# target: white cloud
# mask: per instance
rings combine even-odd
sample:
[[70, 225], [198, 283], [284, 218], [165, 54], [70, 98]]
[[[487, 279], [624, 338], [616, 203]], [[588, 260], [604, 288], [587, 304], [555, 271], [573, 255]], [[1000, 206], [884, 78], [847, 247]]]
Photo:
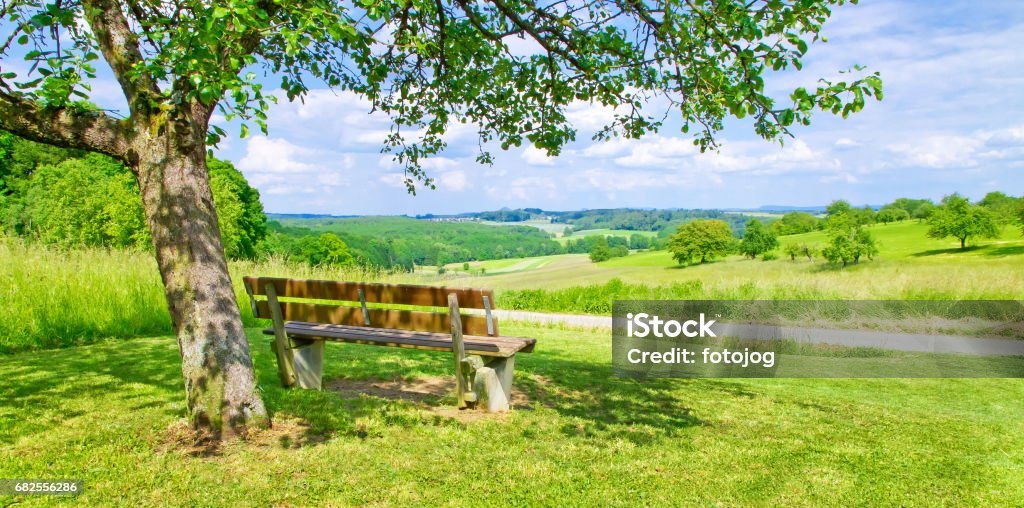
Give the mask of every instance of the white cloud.
[[841, 137], [835, 141], [834, 146], [840, 149], [858, 148], [864, 145], [863, 144], [847, 137]]
[[559, 187], [553, 178], [549, 177], [536, 176], [515, 178], [505, 186], [497, 187], [492, 186], [487, 188], [488, 195], [504, 203], [510, 197], [515, 198], [521, 201], [532, 202], [542, 198], [553, 198], [557, 195]]
[[978, 131], [967, 135], [940, 133], [932, 133], [919, 136], [915, 139], [889, 145], [887, 149], [900, 157], [900, 161], [905, 165], [940, 169], [962, 167], [974, 167], [988, 160], [1004, 159], [1024, 156], [1024, 124], [999, 129]]
[[447, 170], [459, 167], [460, 166], [460, 162], [454, 159], [441, 156], [433, 156], [422, 161], [421, 165], [424, 169], [431, 170]]
[[691, 140], [678, 137], [667, 137], [657, 134], [639, 139], [617, 139], [594, 143], [582, 151], [584, 156], [598, 159], [611, 158], [616, 165], [624, 167], [637, 167], [670, 166], [676, 164], [680, 159], [689, 158], [699, 152]]
[[391, 132], [387, 129], [376, 129], [372, 130], [365, 130], [360, 132], [350, 139], [352, 142], [382, 146]]
[[570, 104], [566, 111], [566, 117], [575, 128], [585, 131], [593, 132], [611, 123], [614, 119], [615, 109], [610, 107], [579, 101]]
[[405, 189], [406, 187], [404, 174], [399, 173], [386, 173], [377, 177], [377, 181], [385, 185], [385, 186]]
[[313, 170], [315, 167], [298, 159], [312, 155], [313, 150], [298, 146], [284, 139], [264, 137], [256, 135], [248, 140], [246, 154], [239, 162], [239, 168], [245, 171], [261, 173], [274, 173], [305, 172]]
[[555, 158], [548, 156], [546, 152], [536, 148], [532, 145], [528, 145], [521, 153], [521, 158], [528, 164], [536, 166], [551, 166], [555, 164]]
[[914, 166], [936, 168], [945, 168], [955, 166], [963, 167], [976, 165], [977, 163], [973, 156], [982, 145], [982, 140], [972, 137], [953, 135], [932, 135], [922, 137], [911, 142], [892, 144], [888, 146], [889, 150], [901, 157], [903, 163]]
[[456, 170], [458, 171], [451, 171], [440, 174], [437, 178], [438, 186], [439, 189], [457, 192], [460, 192], [472, 186], [471, 185], [464, 171]]
[[604, 191], [629, 191], [645, 189], [658, 189], [677, 188], [683, 186], [698, 187], [719, 186], [723, 181], [720, 176], [712, 173], [704, 173], [696, 171], [687, 171], [676, 169], [670, 170], [616, 169], [593, 168], [582, 171], [569, 179], [576, 186], [597, 189]]
[[838, 183], [853, 184], [860, 182], [854, 175], [847, 173], [840, 173], [838, 174], [830, 175], [826, 175], [819, 178], [819, 182], [826, 184], [834, 183]]

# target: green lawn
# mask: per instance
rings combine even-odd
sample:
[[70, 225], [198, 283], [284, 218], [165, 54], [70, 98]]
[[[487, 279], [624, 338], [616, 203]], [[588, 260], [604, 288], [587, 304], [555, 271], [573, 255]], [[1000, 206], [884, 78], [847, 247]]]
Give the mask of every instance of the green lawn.
[[[140, 506], [281, 505], [581, 505], [656, 506], [701, 505], [1020, 506], [1024, 501], [1024, 379], [965, 380], [625, 380], [610, 377], [610, 341], [607, 334], [506, 325], [505, 333], [539, 337], [538, 350], [517, 361], [517, 383], [530, 402], [507, 416], [468, 418], [444, 407], [451, 398], [430, 398], [421, 402], [278, 388], [268, 339], [254, 330], [250, 336], [266, 401], [279, 427], [247, 444], [236, 443], [205, 456], [193, 456], [175, 445], [168, 430], [184, 414], [179, 357], [172, 337], [148, 338], [5, 356], [0, 364], [0, 477], [84, 478], [86, 493], [68, 504]], [[333, 343], [329, 346], [325, 377], [355, 379], [449, 376], [449, 355]], [[24, 505], [49, 504], [53, 499], [21, 498]]]

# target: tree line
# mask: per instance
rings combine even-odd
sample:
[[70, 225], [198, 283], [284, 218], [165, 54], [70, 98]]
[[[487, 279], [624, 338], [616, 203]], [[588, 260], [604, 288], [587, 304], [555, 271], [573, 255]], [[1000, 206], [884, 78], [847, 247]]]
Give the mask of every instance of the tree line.
[[873, 224], [886, 224], [914, 218], [928, 223], [927, 237], [938, 239], [953, 237], [959, 241], [961, 249], [966, 249], [970, 239], [998, 238], [1002, 226], [1018, 222], [1024, 235], [1024, 197], [1013, 197], [1001, 192], [991, 192], [976, 203], [958, 194], [947, 195], [937, 205], [930, 200], [901, 198], [876, 210], [869, 207], [855, 208], [846, 200], [837, 200], [827, 206], [825, 216], [820, 218], [805, 212], [791, 212], [768, 224], [756, 219], [749, 219], [742, 234], [736, 235], [728, 223], [715, 219], [699, 219], [680, 225], [669, 240], [668, 249], [679, 264], [705, 263], [736, 252], [754, 259], [759, 255], [766, 259], [774, 258], [774, 251], [779, 245], [778, 237], [821, 230], [826, 231], [828, 240], [824, 246], [792, 242], [783, 247], [785, 254], [794, 260], [798, 257], [807, 257], [809, 261], [818, 254], [832, 264], [844, 267], [872, 258], [879, 253], [878, 243], [866, 226]]
[[[0, 131], [0, 231], [63, 247], [79, 246], [151, 250], [152, 245], [136, 178], [124, 165], [105, 155], [78, 150], [58, 148], [26, 140], [5, 131]], [[256, 257], [266, 233], [266, 219], [258, 192], [230, 162], [211, 159], [208, 166], [211, 189], [217, 211], [218, 223], [226, 255], [233, 259]]]

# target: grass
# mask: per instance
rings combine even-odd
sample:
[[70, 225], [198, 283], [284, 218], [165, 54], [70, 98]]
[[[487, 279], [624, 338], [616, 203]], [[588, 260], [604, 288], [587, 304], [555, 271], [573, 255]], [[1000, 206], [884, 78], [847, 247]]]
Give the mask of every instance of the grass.
[[[0, 477], [82, 478], [86, 493], [72, 501], [75, 505], [212, 506], [228, 502], [244, 506], [291, 505], [509, 505], [647, 505], [928, 506], [933, 505], [1018, 506], [1024, 502], [1024, 405], [1024, 379], [728, 380], [715, 379], [638, 381], [610, 377], [610, 341], [605, 333], [513, 326], [506, 333], [538, 337], [538, 350], [517, 360], [517, 383], [531, 402], [511, 415], [468, 419], [439, 410], [450, 398], [411, 403], [366, 395], [349, 397], [334, 393], [279, 389], [267, 338], [253, 330], [250, 337], [263, 394], [280, 428], [263, 439], [231, 445], [207, 456], [194, 456], [168, 443], [169, 429], [183, 414], [179, 359], [173, 337], [157, 337], [10, 356], [0, 363]], [[329, 379], [451, 376], [449, 355], [384, 348], [330, 344], [325, 375]], [[50, 498], [20, 498], [24, 505], [49, 504]]]
[[106, 337], [131, 337], [170, 332], [171, 324], [155, 261], [152, 257], [130, 252], [98, 250], [62, 251], [47, 249], [0, 237], [0, 301], [4, 305], [0, 317], [0, 353], [36, 348], [49, 348], [82, 344]]
[[[935, 239], [927, 237], [928, 225], [917, 221], [907, 221], [893, 224], [877, 224], [867, 228], [879, 243], [885, 259], [909, 259], [934, 262], [995, 259], [1024, 254], [1024, 240], [1021, 235], [1021, 228], [1017, 225], [1004, 226], [999, 237], [994, 239], [969, 240], [967, 249], [960, 250], [958, 240], [953, 238]], [[809, 233], [780, 237], [780, 244], [784, 246], [791, 243], [824, 246], [828, 240], [827, 235], [823, 230]]]
[[[76, 250], [56, 250], [0, 236], [0, 303], [4, 304], [0, 317], [0, 354], [28, 350], [82, 345], [110, 338], [137, 337], [171, 332], [171, 323], [155, 259], [150, 253], [98, 249]], [[230, 267], [244, 322], [250, 326], [255, 325], [241, 281], [243, 275], [286, 276], [301, 278], [348, 280], [377, 280], [389, 282], [423, 282], [422, 278], [413, 274], [385, 275], [360, 270], [313, 267], [273, 259], [260, 262], [231, 262]]]
[[561, 243], [564, 244], [571, 240], [579, 240], [589, 236], [614, 236], [628, 238], [635, 234], [652, 238], [657, 236], [657, 232], [645, 231], [619, 230], [608, 229], [594, 229], [577, 231], [569, 236], [562, 236], [556, 239]]
[[[766, 261], [734, 256], [702, 265], [680, 267], [666, 250], [642, 252], [596, 264], [583, 255], [551, 256], [551, 262], [542, 267], [527, 271], [467, 280], [465, 284], [501, 289], [502, 301], [524, 298], [519, 292], [543, 288], [549, 292], [564, 292], [563, 299], [571, 299], [568, 293], [602, 292], [609, 280], [648, 287], [638, 293], [672, 295], [688, 298], [735, 299], [1024, 299], [1024, 243], [1019, 228], [1007, 227], [1000, 238], [983, 241], [962, 252], [955, 241], [926, 239], [927, 226], [915, 223], [871, 227], [881, 245], [881, 253], [873, 260], [843, 269], [831, 267], [819, 259], [809, 262], [804, 258]], [[824, 244], [823, 232], [781, 237], [780, 244], [795, 243]], [[539, 302], [532, 310], [548, 310]], [[686, 289], [679, 291], [671, 289], [680, 285]], [[579, 307], [575, 312], [589, 312]]]
[[[874, 260], [840, 270], [816, 261], [781, 259], [767, 262], [734, 256], [704, 265], [679, 267], [665, 251], [642, 252], [596, 264], [583, 254], [474, 262], [468, 275], [457, 262], [443, 275], [428, 272], [389, 275], [359, 270], [304, 266], [277, 260], [229, 263], [246, 325], [255, 325], [240, 280], [244, 274], [342, 280], [363, 280], [496, 288], [499, 308], [579, 313], [608, 313], [615, 298], [644, 299], [1007, 299], [1024, 300], [1024, 243], [1017, 228], [1007, 227], [999, 239], [983, 241], [963, 252], [954, 241], [927, 239], [924, 224], [906, 223], [871, 228], [881, 245], [881, 254]], [[0, 237], [0, 301], [6, 306], [0, 316], [0, 353], [86, 344], [112, 337], [136, 337], [170, 332], [170, 324], [155, 263], [150, 253], [98, 250], [59, 251]], [[822, 232], [782, 237], [781, 243], [824, 243]], [[480, 268], [486, 268], [485, 276], [478, 276]]]
[[[875, 227], [883, 249], [879, 259], [842, 271], [818, 263], [729, 259], [701, 266], [676, 268], [664, 252], [648, 252], [594, 265], [583, 254], [493, 262], [490, 276], [394, 274], [299, 266], [279, 261], [230, 263], [264, 398], [277, 423], [273, 430], [223, 448], [196, 450], [177, 431], [184, 412], [179, 353], [169, 326], [157, 270], [150, 254], [113, 251], [57, 251], [0, 238], [0, 350], [8, 354], [0, 357], [0, 478], [82, 478], [86, 491], [73, 504], [149, 506], [280, 505], [530, 505], [902, 505], [1021, 506], [1024, 502], [1024, 379], [660, 379], [641, 381], [611, 377], [611, 342], [607, 333], [504, 323], [502, 333], [539, 338], [537, 351], [517, 359], [516, 384], [526, 395], [525, 406], [506, 416], [467, 416], [451, 409], [452, 397], [444, 394], [413, 401], [331, 390], [319, 392], [280, 389], [269, 344], [248, 309], [238, 281], [247, 274], [499, 287], [499, 306], [598, 312], [613, 298], [880, 298], [1024, 298], [1024, 241], [1013, 231], [966, 252], [952, 251], [952, 242], [926, 240], [919, 224]], [[331, 343], [324, 371], [328, 383], [451, 378], [450, 355]], [[17, 498], [22, 505], [51, 504], [52, 498]]]
[[561, 235], [569, 225], [564, 223], [553, 223], [548, 220], [536, 219], [532, 219], [526, 221], [512, 222], [479, 221], [482, 224], [497, 226], [529, 226], [557, 236]]
[[[552, 260], [552, 256], [541, 256], [537, 257], [517, 258], [468, 262], [469, 268], [468, 272], [463, 269], [465, 264], [461, 262], [446, 264], [446, 270], [456, 272], [470, 273], [468, 274], [478, 273], [482, 270], [484, 275], [491, 275], [513, 273], [536, 269], [545, 266]], [[433, 272], [436, 273], [436, 267]]]

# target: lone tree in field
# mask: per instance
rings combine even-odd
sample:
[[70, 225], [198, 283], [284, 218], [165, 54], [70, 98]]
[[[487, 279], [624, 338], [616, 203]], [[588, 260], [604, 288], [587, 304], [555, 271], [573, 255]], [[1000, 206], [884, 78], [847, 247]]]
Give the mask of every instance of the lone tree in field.
[[[0, 38], [0, 127], [35, 141], [107, 154], [131, 168], [137, 178], [181, 354], [190, 419], [195, 424], [229, 436], [268, 419], [257, 389], [250, 353], [224, 257], [205, 164], [209, 146], [226, 133], [209, 122], [218, 109], [229, 120], [240, 120], [243, 137], [252, 123], [266, 131], [267, 110], [275, 98], [263, 89], [272, 82], [288, 100], [303, 98], [312, 82], [351, 92], [367, 100], [367, 109], [391, 116], [393, 128], [383, 145], [406, 170], [406, 186], [433, 185], [420, 162], [445, 148], [444, 133], [453, 122], [479, 126], [481, 164], [493, 160], [487, 146], [511, 147], [529, 143], [553, 156], [576, 135], [565, 114], [574, 101], [616, 107], [617, 115], [595, 137], [636, 137], [658, 130], [671, 112], [702, 149], [715, 149], [715, 138], [727, 116], [750, 117], [755, 132], [767, 140], [781, 140], [795, 124], [809, 125], [814, 109], [845, 116], [861, 110], [867, 97], [882, 98], [881, 79], [855, 66], [848, 79], [795, 90], [787, 97], [770, 97], [764, 84], [777, 70], [799, 69], [811, 43], [821, 40], [822, 25], [844, 0], [707, 1], [535, 0], [358, 0], [354, 2], [259, 0], [216, 2], [192, 0], [0, 0], [0, 16], [6, 34]], [[89, 84], [97, 81], [99, 60], [105, 60], [128, 105], [123, 117], [88, 105]], [[509, 47], [515, 39], [526, 39], [535, 51], [524, 54]], [[654, 98], [669, 109], [652, 113], [642, 107]]]
[[949, 237], [956, 237], [960, 242], [960, 248], [965, 250], [967, 239], [972, 238], [993, 238], [999, 236], [999, 228], [996, 221], [991, 212], [979, 205], [972, 205], [967, 198], [957, 194], [953, 194], [943, 198], [942, 203], [937, 207], [928, 219], [929, 229], [927, 233], [928, 237], [938, 239]]
[[751, 219], [746, 224], [744, 234], [739, 246], [739, 252], [754, 259], [758, 256], [771, 251], [778, 247], [779, 243], [775, 234], [759, 220], [755, 219]]
[[699, 219], [680, 225], [677, 231], [670, 239], [668, 249], [679, 264], [688, 264], [697, 261], [702, 264], [709, 260], [729, 254], [735, 246], [736, 242], [728, 223], [715, 219]]
[[[862, 227], [861, 218], [857, 216], [857, 210], [849, 210], [830, 215], [827, 221], [827, 231], [830, 239], [828, 245], [821, 249], [821, 255], [831, 263], [845, 267], [851, 264], [859, 264], [862, 257], [873, 258], [879, 251], [877, 242], [868, 230]], [[812, 255], [809, 248], [806, 256], [810, 259]]]

